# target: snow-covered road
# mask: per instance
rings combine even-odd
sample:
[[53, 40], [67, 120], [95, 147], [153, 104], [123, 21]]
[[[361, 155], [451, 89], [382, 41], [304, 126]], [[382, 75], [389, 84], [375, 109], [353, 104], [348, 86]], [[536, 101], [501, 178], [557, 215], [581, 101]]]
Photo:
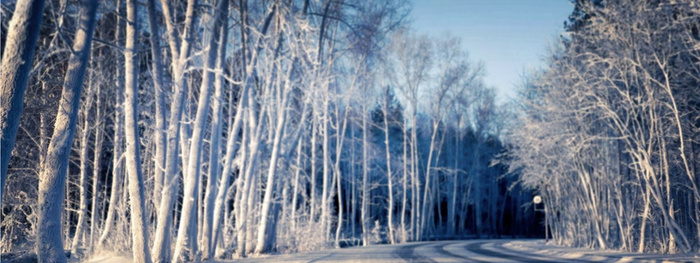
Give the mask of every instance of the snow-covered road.
[[326, 250], [313, 252], [270, 256], [238, 260], [234, 262], [375, 262], [505, 262], [668, 262], [700, 262], [698, 255], [676, 255], [672, 256], [652, 254], [620, 253], [622, 252], [563, 248], [551, 246], [544, 246], [542, 240], [502, 240], [480, 240], [419, 242], [395, 245], [379, 245], [368, 247], [362, 247]]
[[[655, 254], [627, 253], [608, 250], [603, 251], [586, 249], [561, 247], [545, 245], [543, 240], [519, 240], [499, 239], [497, 240], [464, 240], [425, 242], [416, 242], [394, 245], [376, 245], [368, 247], [358, 247], [279, 255], [268, 255], [243, 259], [217, 261], [214, 263], [226, 263], [241, 262], [252, 263], [275, 262], [289, 263], [294, 262], [362, 262], [391, 263], [414, 262], [557, 262], [700, 262], [700, 254], [667, 255]], [[86, 261], [90, 263], [118, 263], [133, 262], [130, 258], [106, 254]]]

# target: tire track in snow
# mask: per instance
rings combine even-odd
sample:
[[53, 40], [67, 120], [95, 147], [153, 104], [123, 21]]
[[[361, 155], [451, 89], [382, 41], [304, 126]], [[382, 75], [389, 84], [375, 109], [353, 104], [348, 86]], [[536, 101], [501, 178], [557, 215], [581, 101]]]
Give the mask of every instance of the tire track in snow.
[[451, 243], [443, 244], [437, 247], [437, 251], [442, 254], [447, 255], [451, 257], [458, 258], [461, 260], [465, 260], [462, 262], [483, 262], [473, 259], [469, 258], [469, 257], [457, 254], [451, 252], [446, 250], [445, 247], [449, 245], [459, 244], [463, 242], [455, 242]]
[[334, 256], [335, 256], [335, 253], [330, 253], [330, 254], [308, 261], [308, 263], [310, 263], [321, 262], [325, 260], [330, 259]]
[[429, 245], [424, 243], [422, 244], [418, 244], [408, 245], [402, 246], [395, 250], [395, 254], [407, 262], [426, 263], [435, 263], [436, 261], [421, 255], [415, 253], [415, 248], [420, 246]]
[[[517, 262], [532, 263], [542, 262], [549, 263], [556, 263], [562, 261], [552, 261], [539, 258], [532, 258], [525, 256], [521, 256], [509, 254], [487, 249], [483, 248], [482, 246], [489, 243], [496, 244], [492, 241], [490, 242], [476, 242], [468, 244], [465, 247], [467, 250], [472, 252], [490, 257], [502, 259], [512, 260]], [[566, 262], [589, 262], [587, 261], [583, 261], [573, 260], [567, 259]], [[517, 253], [521, 254], [525, 254], [529, 256], [537, 256], [531, 254], [519, 252]], [[501, 246], [499, 241], [498, 249], [506, 249]]]

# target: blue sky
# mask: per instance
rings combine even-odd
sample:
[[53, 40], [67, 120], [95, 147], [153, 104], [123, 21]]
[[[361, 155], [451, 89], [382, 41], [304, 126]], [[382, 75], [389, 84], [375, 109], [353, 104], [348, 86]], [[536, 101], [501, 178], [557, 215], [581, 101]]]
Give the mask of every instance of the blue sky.
[[449, 31], [453, 35], [460, 37], [465, 51], [469, 53], [470, 61], [484, 61], [487, 73], [485, 80], [487, 85], [495, 87], [498, 92], [498, 101], [502, 102], [514, 96], [517, 85], [521, 82], [521, 77], [526, 70], [542, 66], [541, 59], [546, 54], [547, 46], [563, 32], [563, 24], [574, 8], [569, 0], [414, 0], [412, 13], [413, 27], [417, 32], [439, 36]]

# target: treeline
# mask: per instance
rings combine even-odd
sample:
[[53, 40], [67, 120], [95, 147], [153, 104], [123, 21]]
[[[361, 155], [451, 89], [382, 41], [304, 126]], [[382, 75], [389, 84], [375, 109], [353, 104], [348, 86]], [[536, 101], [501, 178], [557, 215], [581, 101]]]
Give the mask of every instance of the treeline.
[[217, 258], [243, 257], [250, 253], [290, 252], [342, 246], [463, 237], [528, 236], [542, 232], [528, 204], [532, 193], [513, 184], [505, 165], [496, 161], [506, 150], [500, 137], [504, 128], [493, 90], [483, 85], [483, 67], [469, 62], [456, 37], [431, 38], [411, 34], [405, 21], [410, 5], [398, 0], [366, 1], [211, 1], [197, 0], [45, 1], [3, 1], [2, 127], [3, 137], [2, 252], [35, 251], [43, 262], [65, 262], [64, 249], [71, 250], [72, 257], [85, 258], [100, 251], [131, 252], [136, 262], [178, 262]]
[[695, 1], [620, 0], [616, 1], [573, 0], [576, 7], [567, 24], [567, 34], [548, 60], [548, 68], [530, 77], [521, 94], [522, 111], [517, 128], [512, 130], [511, 168], [522, 173], [521, 180], [526, 186], [536, 190], [543, 196], [555, 242], [564, 245], [619, 249], [628, 251], [669, 253], [697, 251], [700, 247], [700, 136], [700, 92], [698, 79], [700, 75], [698, 45], [700, 41], [700, 8]]

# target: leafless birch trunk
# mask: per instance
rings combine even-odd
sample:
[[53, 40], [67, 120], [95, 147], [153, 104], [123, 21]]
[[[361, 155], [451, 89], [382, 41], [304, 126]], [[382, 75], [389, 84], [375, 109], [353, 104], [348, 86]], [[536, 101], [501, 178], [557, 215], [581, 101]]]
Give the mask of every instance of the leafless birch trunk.
[[0, 133], [2, 150], [0, 156], [0, 199], [4, 191], [4, 187], [7, 176], [8, 163], [13, 149], [23, 107], [25, 93], [36, 45], [38, 39], [43, 16], [44, 0], [29, 0], [27, 1], [19, 1], [15, 7], [14, 13], [9, 25], [10, 29], [6, 38], [0, 73]]
[[70, 56], [64, 82], [64, 86], [54, 127], [54, 132], [48, 147], [47, 156], [41, 168], [39, 187], [39, 208], [37, 248], [38, 259], [42, 262], [66, 262], [66, 257], [63, 248], [61, 224], [62, 204], [64, 196], [64, 188], [69, 155], [77, 123], [80, 98], [85, 72], [88, 65], [92, 41], [96, 20], [98, 2], [83, 0], [80, 4], [80, 17], [78, 29], [73, 45], [74, 53]]

